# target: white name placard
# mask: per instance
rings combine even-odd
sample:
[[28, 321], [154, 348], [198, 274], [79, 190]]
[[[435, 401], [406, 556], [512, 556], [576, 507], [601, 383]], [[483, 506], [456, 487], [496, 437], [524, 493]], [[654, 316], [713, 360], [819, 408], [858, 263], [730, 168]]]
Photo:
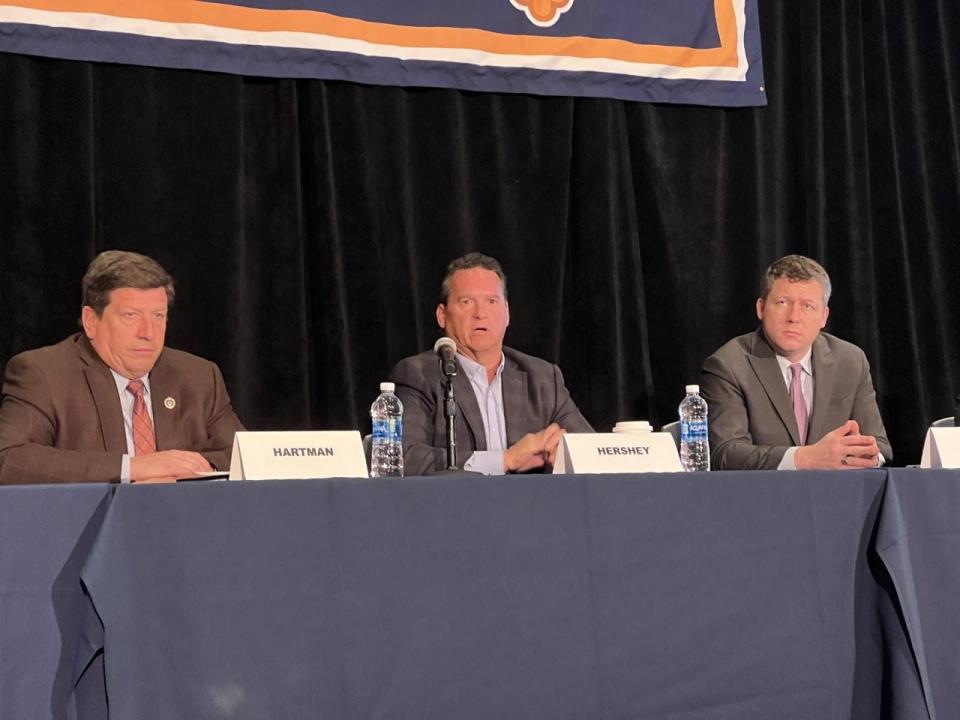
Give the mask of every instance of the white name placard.
[[571, 433], [563, 436], [558, 452], [553, 472], [558, 474], [672, 472], [683, 471], [674, 440], [670, 433]]
[[960, 468], [960, 427], [931, 427], [927, 431], [920, 464], [920, 468]]
[[368, 477], [367, 467], [359, 431], [279, 431], [249, 432], [236, 432], [233, 446], [229, 480], [253, 480], [340, 477]]

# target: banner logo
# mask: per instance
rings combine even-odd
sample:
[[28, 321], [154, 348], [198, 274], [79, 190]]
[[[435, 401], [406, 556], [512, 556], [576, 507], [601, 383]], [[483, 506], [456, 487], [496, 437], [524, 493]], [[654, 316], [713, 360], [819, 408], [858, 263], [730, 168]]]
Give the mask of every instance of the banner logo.
[[559, 20], [560, 15], [572, 8], [575, 0], [510, 0], [511, 4], [519, 10], [524, 12], [532, 24], [541, 27], [551, 27]]

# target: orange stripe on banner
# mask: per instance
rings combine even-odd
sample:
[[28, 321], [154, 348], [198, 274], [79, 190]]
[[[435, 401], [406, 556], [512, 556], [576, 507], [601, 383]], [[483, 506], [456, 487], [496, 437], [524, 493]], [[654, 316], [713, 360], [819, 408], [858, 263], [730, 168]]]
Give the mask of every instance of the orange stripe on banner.
[[8, 5], [45, 11], [87, 13], [176, 24], [192, 23], [253, 32], [294, 32], [330, 36], [384, 45], [417, 48], [464, 49], [504, 55], [540, 55], [585, 58], [604, 58], [629, 62], [686, 68], [701, 67], [738, 67], [738, 37], [733, 0], [713, 0], [721, 47], [705, 49], [638, 44], [616, 39], [602, 39], [579, 36], [555, 37], [504, 34], [484, 30], [444, 27], [422, 28], [353, 19], [317, 11], [299, 10], [271, 10], [228, 5], [197, 0], [11, 0]]

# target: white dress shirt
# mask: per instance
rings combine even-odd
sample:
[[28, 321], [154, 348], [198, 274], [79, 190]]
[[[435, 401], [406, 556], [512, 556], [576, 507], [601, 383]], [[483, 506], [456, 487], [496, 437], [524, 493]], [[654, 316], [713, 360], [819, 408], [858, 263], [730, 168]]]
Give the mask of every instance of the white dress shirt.
[[[802, 368], [801, 380], [802, 384], [802, 392], [807, 409], [807, 415], [808, 419], [812, 417], [813, 405], [813, 394], [814, 380], [811, 360], [812, 352], [812, 346], [799, 362]], [[789, 368], [793, 363], [785, 357], [777, 355], [776, 358], [789, 394], [792, 386], [792, 372]], [[784, 454], [778, 466], [777, 470], [796, 470], [794, 457], [797, 447], [790, 447]]]
[[[812, 352], [812, 347], [799, 362], [802, 367], [802, 391], [807, 408], [808, 426], [809, 435], [809, 419], [813, 416], [814, 378], [811, 360]], [[791, 361], [777, 354], [776, 358], [789, 394], [791, 390], [792, 380]], [[791, 447], [786, 450], [777, 468], [779, 470], [796, 470], [795, 459], [796, 447]], [[886, 463], [882, 453], [878, 453], [877, 468]]]
[[[131, 483], [130, 461], [135, 454], [135, 446], [133, 424], [133, 412], [135, 396], [126, 389], [130, 379], [119, 374], [111, 368], [111, 372], [117, 386], [123, 418], [127, 448], [127, 454], [123, 454], [120, 477], [122, 483]], [[144, 386], [144, 400], [151, 420], [151, 424], [155, 427], [152, 404], [150, 397], [150, 385], [148, 375], [144, 375], [140, 380]]]

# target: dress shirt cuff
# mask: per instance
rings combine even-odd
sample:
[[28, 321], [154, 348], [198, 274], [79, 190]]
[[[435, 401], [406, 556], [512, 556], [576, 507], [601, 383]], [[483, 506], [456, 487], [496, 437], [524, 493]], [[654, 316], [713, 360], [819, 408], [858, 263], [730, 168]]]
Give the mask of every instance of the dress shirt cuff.
[[131, 474], [131, 470], [130, 466], [131, 462], [131, 456], [125, 453], [122, 457], [122, 461], [120, 475], [120, 479], [121, 483], [132, 483]]
[[785, 452], [776, 470], [796, 470], [796, 468], [794, 456], [798, 447], [790, 447]]
[[[795, 446], [787, 449], [776, 470], [796, 470], [794, 456], [797, 449]], [[876, 467], [882, 467], [885, 463], [885, 459], [882, 453], [878, 453], [878, 461]]]
[[487, 450], [483, 451], [475, 451], [467, 460], [464, 465], [464, 470], [479, 472], [486, 475], [500, 475], [505, 474], [503, 456], [505, 451], [501, 450]]

